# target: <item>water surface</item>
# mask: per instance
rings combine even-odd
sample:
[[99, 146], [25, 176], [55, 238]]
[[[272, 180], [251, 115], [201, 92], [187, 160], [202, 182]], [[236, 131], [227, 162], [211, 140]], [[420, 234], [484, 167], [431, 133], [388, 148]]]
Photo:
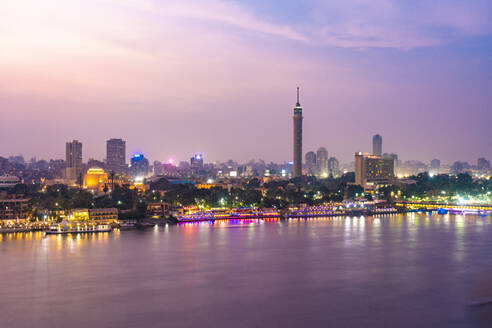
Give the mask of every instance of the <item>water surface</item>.
[[492, 296], [492, 233], [492, 218], [476, 216], [434, 216], [410, 214], [383, 216], [379, 218], [341, 218], [233, 221], [190, 223], [156, 228], [144, 231], [116, 231], [109, 233], [68, 236], [45, 236], [41, 233], [0, 234], [0, 304], [2, 327], [310, 327], [488, 327], [491, 321], [492, 306], [471, 307], [470, 300]]

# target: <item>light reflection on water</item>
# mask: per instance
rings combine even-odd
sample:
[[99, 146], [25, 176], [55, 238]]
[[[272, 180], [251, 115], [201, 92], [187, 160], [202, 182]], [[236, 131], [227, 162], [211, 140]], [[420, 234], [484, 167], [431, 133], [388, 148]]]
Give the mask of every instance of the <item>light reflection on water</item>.
[[212, 222], [185, 223], [139, 231], [115, 231], [108, 233], [46, 236], [40, 232], [0, 234], [0, 306], [5, 326], [30, 327], [35, 322], [38, 327], [65, 327], [69, 321], [71, 327], [103, 327], [168, 326], [172, 327], [209, 326], [222, 327], [281, 326], [285, 327], [318, 326], [413, 327], [417, 326], [460, 327], [488, 325], [487, 307], [476, 309], [466, 305], [475, 295], [473, 289], [492, 296], [492, 290], [477, 277], [490, 277], [492, 270], [492, 223], [490, 217], [451, 215], [442, 216], [412, 213], [407, 215], [384, 215], [377, 217], [325, 217], [305, 219], [223, 220]]

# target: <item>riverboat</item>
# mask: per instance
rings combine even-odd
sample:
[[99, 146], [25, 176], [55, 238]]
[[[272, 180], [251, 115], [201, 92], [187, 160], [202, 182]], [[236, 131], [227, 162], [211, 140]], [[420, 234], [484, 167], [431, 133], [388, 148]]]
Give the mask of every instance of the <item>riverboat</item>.
[[137, 226], [137, 222], [135, 221], [127, 221], [125, 222], [121, 222], [118, 227], [119, 227], [120, 230], [128, 230], [135, 229]]
[[53, 224], [46, 232], [46, 234], [69, 234], [88, 233], [111, 232], [112, 228], [109, 224], [101, 224], [79, 223], [71, 223], [64, 221], [57, 224]]

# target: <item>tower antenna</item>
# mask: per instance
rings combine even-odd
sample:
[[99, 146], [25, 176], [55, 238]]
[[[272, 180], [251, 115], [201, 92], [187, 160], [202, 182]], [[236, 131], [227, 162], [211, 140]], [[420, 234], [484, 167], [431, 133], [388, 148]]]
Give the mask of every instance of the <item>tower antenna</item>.
[[297, 106], [301, 105], [300, 104], [299, 99], [299, 87], [297, 87]]

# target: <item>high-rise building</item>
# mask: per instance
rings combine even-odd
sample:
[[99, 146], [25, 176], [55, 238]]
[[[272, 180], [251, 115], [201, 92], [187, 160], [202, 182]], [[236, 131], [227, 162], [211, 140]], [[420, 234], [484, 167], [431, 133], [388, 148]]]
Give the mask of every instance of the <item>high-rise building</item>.
[[149, 161], [145, 158], [143, 154], [137, 153], [132, 156], [131, 161], [131, 172], [133, 177], [136, 178], [146, 178], [149, 173]]
[[433, 159], [430, 163], [430, 172], [433, 174], [437, 174], [439, 173], [441, 164], [439, 159]]
[[329, 175], [333, 177], [337, 177], [340, 175], [339, 162], [335, 157], [330, 157], [328, 160], [328, 171]]
[[68, 179], [78, 179], [82, 172], [82, 144], [78, 140], [74, 140], [71, 142], [66, 142], [66, 166], [65, 177]]
[[197, 171], [203, 169], [203, 155], [200, 153], [198, 153], [191, 157], [190, 160], [191, 169]]
[[393, 153], [385, 153], [380, 156], [384, 158], [389, 157], [393, 158], [395, 167], [396, 168], [400, 166], [401, 162], [399, 159], [397, 154]]
[[107, 156], [106, 154], [107, 167], [111, 170], [119, 173], [123, 173], [126, 168], [126, 142], [121, 139], [113, 139], [115, 138], [107, 140]]
[[451, 167], [451, 173], [453, 174], [457, 174], [464, 173], [469, 171], [471, 167], [469, 163], [457, 161], [453, 163]]
[[379, 186], [388, 185], [393, 182], [394, 174], [394, 159], [390, 157], [384, 158], [374, 155], [359, 152], [355, 154], [355, 183], [361, 186], [365, 189], [375, 189]]
[[296, 105], [294, 109], [293, 122], [293, 176], [298, 177], [302, 175], [302, 123], [303, 119], [302, 112], [302, 108], [299, 101], [299, 87], [297, 87], [297, 100]]
[[372, 139], [373, 145], [373, 155], [380, 156], [382, 155], [382, 137], [378, 134], [377, 134], [373, 136], [373, 141]]
[[306, 153], [305, 158], [305, 163], [306, 173], [309, 175], [315, 175], [316, 173], [316, 167], [317, 160], [316, 155], [313, 151], [309, 151], [311, 152]]
[[317, 175], [320, 177], [324, 178], [328, 177], [329, 174], [328, 169], [328, 152], [325, 147], [320, 147], [317, 151], [316, 158], [317, 156]]
[[479, 158], [477, 161], [477, 166], [478, 170], [485, 171], [490, 169], [490, 161], [484, 158]]

